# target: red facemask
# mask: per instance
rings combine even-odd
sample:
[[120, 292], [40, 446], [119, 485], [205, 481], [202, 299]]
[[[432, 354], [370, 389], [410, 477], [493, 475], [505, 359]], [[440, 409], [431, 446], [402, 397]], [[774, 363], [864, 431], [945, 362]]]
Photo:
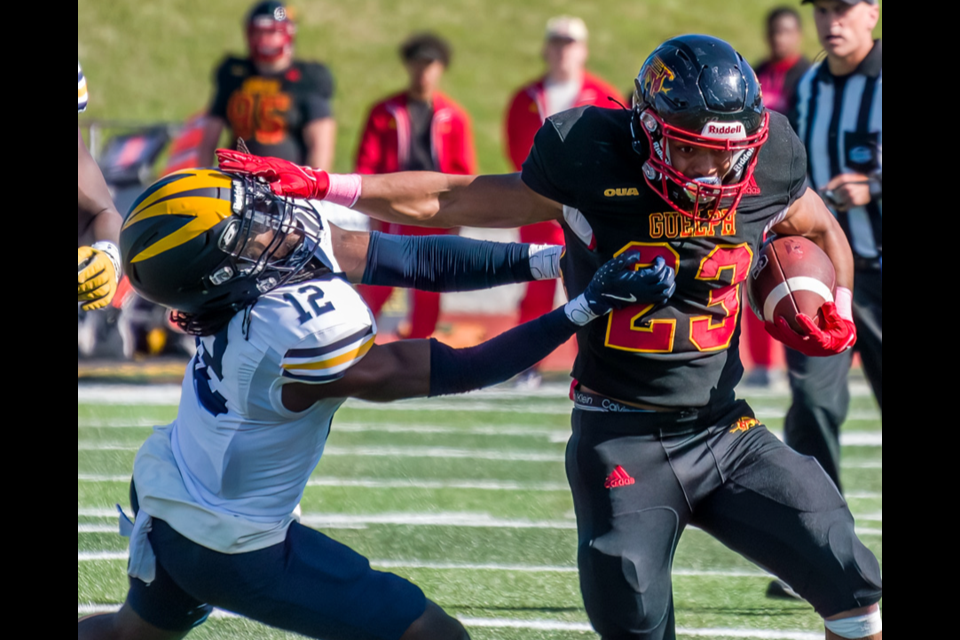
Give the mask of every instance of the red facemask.
[[[287, 21], [282, 22], [266, 19], [255, 20], [248, 26], [247, 35], [251, 59], [256, 63], [271, 64], [276, 62], [292, 52], [295, 28], [291, 22]], [[283, 38], [277, 38], [275, 34], [280, 34]]]
[[[649, 108], [640, 114], [639, 125], [646, 135], [650, 146], [650, 156], [643, 168], [645, 180], [675, 211], [687, 217], [700, 220], [725, 218], [735, 211], [753, 180], [760, 149], [769, 139], [769, 113], [765, 115], [760, 131], [749, 135], [741, 122], [722, 122], [708, 123], [702, 132], [691, 132], [669, 125]], [[667, 143], [733, 153], [731, 167], [726, 176], [712, 180], [685, 175], [671, 165]]]

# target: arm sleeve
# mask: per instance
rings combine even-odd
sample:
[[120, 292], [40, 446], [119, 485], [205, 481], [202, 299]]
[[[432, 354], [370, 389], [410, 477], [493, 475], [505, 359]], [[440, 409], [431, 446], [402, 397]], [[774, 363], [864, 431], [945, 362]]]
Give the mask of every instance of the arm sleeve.
[[535, 365], [563, 344], [574, 335], [578, 327], [567, 318], [564, 308], [560, 308], [542, 317], [515, 328], [495, 338], [475, 347], [464, 349], [454, 349], [435, 340], [431, 340], [431, 356], [430, 397], [464, 393], [504, 382]]
[[304, 79], [309, 85], [304, 97], [304, 121], [308, 122], [333, 117], [332, 101], [335, 90], [335, 84], [332, 74], [326, 66], [317, 64], [310, 64], [305, 66], [304, 73]]
[[579, 164], [568, 159], [564, 141], [552, 119], [548, 119], [536, 135], [533, 147], [522, 168], [522, 180], [532, 190], [542, 196], [568, 206], [578, 208], [577, 199], [568, 186], [577, 184], [576, 176], [566, 175], [565, 167], [575, 167]]
[[363, 284], [417, 289], [426, 291], [443, 292], [483, 290], [507, 284], [526, 282], [536, 279], [531, 271], [529, 245], [485, 242], [453, 236], [396, 236], [372, 232], [370, 239]]

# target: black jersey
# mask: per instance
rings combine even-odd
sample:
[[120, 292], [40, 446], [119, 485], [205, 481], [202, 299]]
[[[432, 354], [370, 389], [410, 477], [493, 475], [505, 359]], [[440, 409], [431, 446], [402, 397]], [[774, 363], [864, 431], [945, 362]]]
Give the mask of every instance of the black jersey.
[[331, 73], [324, 65], [297, 61], [285, 72], [275, 75], [260, 75], [250, 59], [228, 58], [216, 71], [216, 93], [210, 113], [225, 120], [231, 128], [234, 138], [243, 138], [251, 152], [255, 155], [277, 157], [299, 164], [305, 164], [307, 151], [303, 136], [303, 128], [310, 122], [332, 116], [331, 102], [334, 91], [334, 83]]
[[588, 388], [616, 399], [673, 408], [692, 408], [730, 399], [744, 372], [739, 356], [741, 285], [746, 280], [765, 233], [805, 191], [806, 153], [785, 117], [771, 113], [771, 136], [760, 152], [755, 178], [737, 211], [721, 221], [695, 221], [676, 212], [643, 181], [643, 157], [633, 149], [630, 126], [631, 112], [586, 107], [551, 116], [537, 135], [533, 149], [523, 168], [522, 180], [534, 191], [564, 205], [567, 250], [563, 265], [564, 281], [571, 299], [583, 293], [599, 266], [626, 251], [638, 251], [647, 265], [662, 256], [677, 272], [677, 292], [664, 307], [633, 306], [613, 313], [578, 331], [579, 352], [573, 376]]

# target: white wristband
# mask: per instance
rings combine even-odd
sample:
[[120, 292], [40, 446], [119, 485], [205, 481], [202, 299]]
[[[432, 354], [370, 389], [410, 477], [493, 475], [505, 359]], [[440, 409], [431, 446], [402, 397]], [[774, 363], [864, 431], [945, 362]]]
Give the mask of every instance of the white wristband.
[[582, 294], [565, 305], [564, 310], [567, 317], [570, 321], [579, 326], [585, 326], [600, 316], [591, 310], [584, 295]]
[[538, 245], [534, 244], [529, 246], [529, 266], [534, 279], [538, 281], [555, 279], [561, 277], [560, 264], [560, 259], [563, 254], [564, 249], [562, 246], [550, 245]]
[[838, 287], [835, 295], [837, 309], [839, 314], [842, 318], [851, 322], [854, 322], [853, 313], [853, 291], [843, 287]]
[[113, 243], [106, 241], [101, 241], [92, 245], [92, 249], [99, 251], [107, 255], [110, 259], [114, 266], [117, 280], [118, 283], [122, 276], [122, 272], [120, 256], [118, 248]]

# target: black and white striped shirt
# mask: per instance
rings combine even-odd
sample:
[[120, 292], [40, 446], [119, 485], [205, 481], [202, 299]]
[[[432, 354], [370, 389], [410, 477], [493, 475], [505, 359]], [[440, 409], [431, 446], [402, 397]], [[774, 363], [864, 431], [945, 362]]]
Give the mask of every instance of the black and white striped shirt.
[[[820, 191], [837, 175], [856, 173], [882, 177], [882, 42], [878, 40], [870, 54], [852, 75], [844, 77], [834, 77], [826, 61], [816, 64], [801, 80], [797, 93], [794, 125], [808, 152], [808, 174], [812, 187]], [[841, 213], [839, 217], [857, 257], [870, 260], [882, 257], [882, 189], [878, 189], [870, 205]]]

